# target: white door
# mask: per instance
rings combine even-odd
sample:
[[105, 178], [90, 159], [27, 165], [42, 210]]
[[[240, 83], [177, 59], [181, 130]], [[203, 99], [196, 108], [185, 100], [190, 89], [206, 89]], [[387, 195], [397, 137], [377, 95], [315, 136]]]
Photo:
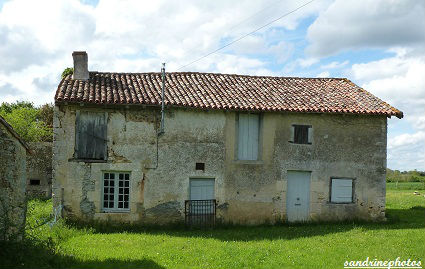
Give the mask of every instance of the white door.
[[214, 212], [214, 204], [210, 201], [198, 201], [201, 200], [210, 200], [215, 199], [215, 194], [214, 190], [215, 186], [215, 179], [190, 179], [190, 192], [191, 208], [191, 212], [195, 214], [210, 214]]
[[310, 184], [311, 172], [299, 171], [288, 171], [287, 192], [286, 206], [287, 212], [287, 218], [288, 222], [300, 222], [309, 220], [309, 214], [310, 192]]

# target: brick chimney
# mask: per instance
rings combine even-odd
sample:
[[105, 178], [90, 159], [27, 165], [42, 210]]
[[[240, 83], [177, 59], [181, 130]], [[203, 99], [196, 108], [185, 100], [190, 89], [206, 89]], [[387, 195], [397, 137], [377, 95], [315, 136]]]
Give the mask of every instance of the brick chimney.
[[87, 51], [74, 51], [72, 54], [73, 58], [74, 68], [73, 79], [80, 80], [88, 80], [89, 78], [88, 65], [88, 56], [86, 52]]

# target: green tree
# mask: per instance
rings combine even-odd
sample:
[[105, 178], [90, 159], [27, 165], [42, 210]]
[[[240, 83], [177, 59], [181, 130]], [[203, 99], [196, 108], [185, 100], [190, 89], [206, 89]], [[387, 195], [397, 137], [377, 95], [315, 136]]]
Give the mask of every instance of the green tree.
[[65, 78], [68, 74], [69, 75], [73, 74], [74, 70], [73, 68], [67, 67], [69, 68], [65, 68], [61, 75], [61, 78]]
[[33, 103], [25, 101], [18, 101], [15, 103], [9, 103], [5, 102], [0, 105], [0, 114], [9, 113], [10, 113], [14, 110], [20, 108], [34, 108], [34, 107]]
[[42, 114], [43, 109], [34, 107], [32, 103], [26, 102], [18, 102], [10, 104], [8, 103], [3, 103], [0, 107], [0, 114], [14, 129], [25, 141], [29, 142], [48, 141], [52, 141], [53, 134], [52, 133], [52, 128], [48, 125], [53, 121], [49, 119], [49, 122], [44, 121], [51, 116], [45, 116], [49, 113]]
[[50, 128], [54, 127], [53, 126], [53, 114], [54, 104], [52, 103], [47, 103], [39, 107], [40, 113], [40, 120], [41, 120]]

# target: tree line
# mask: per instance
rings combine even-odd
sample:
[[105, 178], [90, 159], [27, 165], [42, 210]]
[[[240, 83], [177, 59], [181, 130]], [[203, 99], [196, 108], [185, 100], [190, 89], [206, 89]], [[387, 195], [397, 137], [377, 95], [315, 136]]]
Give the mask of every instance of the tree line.
[[423, 171], [419, 171], [415, 170], [411, 171], [406, 171], [392, 170], [387, 168], [386, 178], [387, 182], [425, 182], [425, 172]]
[[0, 106], [0, 114], [14, 129], [20, 136], [23, 139], [28, 142], [36, 142], [45, 141], [49, 142], [53, 140], [53, 111], [54, 105], [51, 103], [47, 103], [36, 107], [32, 102], [22, 101], [16, 101], [18, 102], [11, 103], [3, 102]]

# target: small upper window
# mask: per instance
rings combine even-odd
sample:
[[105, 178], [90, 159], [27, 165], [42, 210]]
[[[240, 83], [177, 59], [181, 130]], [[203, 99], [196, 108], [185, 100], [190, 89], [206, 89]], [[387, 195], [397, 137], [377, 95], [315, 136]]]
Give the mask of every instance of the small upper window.
[[312, 138], [311, 140], [312, 134], [312, 126], [308, 125], [292, 125], [291, 132], [291, 140], [290, 142], [297, 144], [311, 144], [312, 142]]
[[197, 162], [195, 166], [196, 171], [197, 170], [201, 170], [204, 171], [205, 169], [205, 163], [199, 163]]
[[77, 159], [106, 160], [106, 144], [107, 140], [106, 133], [106, 118], [105, 113], [89, 112], [77, 112], [76, 122], [75, 143], [75, 156]]
[[332, 178], [331, 181], [331, 195], [330, 199], [332, 203], [352, 203], [353, 201], [353, 179], [345, 178]]
[[41, 182], [40, 179], [30, 179], [30, 185], [40, 185]]
[[260, 114], [254, 114], [242, 113], [239, 114], [238, 127], [238, 160], [258, 160], [259, 142]]

